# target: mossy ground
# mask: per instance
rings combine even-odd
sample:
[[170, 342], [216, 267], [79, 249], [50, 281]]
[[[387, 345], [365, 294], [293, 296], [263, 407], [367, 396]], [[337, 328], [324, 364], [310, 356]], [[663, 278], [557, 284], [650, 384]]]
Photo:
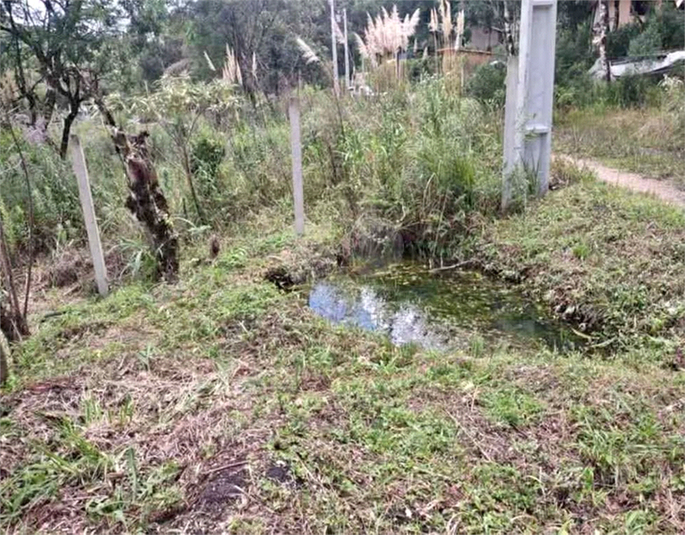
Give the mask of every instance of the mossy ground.
[[[330, 229], [312, 224], [305, 239], [295, 239], [285, 218], [261, 220], [224, 239], [221, 253], [214, 262], [186, 260], [178, 285], [129, 284], [102, 300], [93, 298], [60, 305], [61, 315], [44, 318], [32, 337], [14, 351], [14, 378], [0, 400], [0, 526], [11, 533], [99, 532], [198, 533], [682, 533], [685, 529], [685, 372], [669, 364], [677, 335], [671, 328], [658, 331], [671, 346], [642, 346], [638, 355], [613, 346], [609, 357], [510, 347], [505, 341], [451, 354], [426, 352], [414, 347], [397, 348], [373, 334], [333, 326], [311, 314], [299, 292], [281, 292], [263, 276], [280, 265], [309, 266], [314, 258], [327, 258], [338, 247]], [[474, 250], [502, 274], [515, 271], [535, 295], [565, 296], [613, 327], [615, 314], [621, 314], [633, 338], [650, 339], [641, 322], [661, 318], [666, 302], [682, 300], [682, 241], [683, 215], [652, 201], [583, 180], [553, 193], [516, 216], [485, 224]]]

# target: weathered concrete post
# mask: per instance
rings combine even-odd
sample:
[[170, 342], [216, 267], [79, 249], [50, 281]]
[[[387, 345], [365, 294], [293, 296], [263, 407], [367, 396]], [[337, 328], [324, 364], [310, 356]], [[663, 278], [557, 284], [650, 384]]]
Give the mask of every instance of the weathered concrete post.
[[516, 129], [516, 94], [518, 79], [518, 56], [510, 55], [507, 60], [506, 87], [506, 98], [503, 147], [504, 155], [504, 165], [502, 195], [502, 201], [501, 206], [503, 211], [506, 211], [512, 200], [512, 186], [511, 182], [517, 165], [514, 148]]
[[347, 94], [349, 94], [350, 85], [351, 81], [350, 66], [349, 50], [348, 37], [348, 30], [347, 9], [343, 9], [343, 24], [344, 46], [345, 62], [344, 60], [345, 74], [345, 89]]
[[89, 243], [90, 251], [93, 263], [98, 291], [102, 297], [108, 295], [108, 285], [106, 267], [96, 218], [93, 203], [85, 157], [77, 135], [70, 135], [70, 141], [73, 169], [78, 181], [79, 194]]
[[[510, 58], [507, 76], [507, 98], [505, 116], [505, 158], [502, 208], [506, 209], [511, 200], [511, 178], [514, 173], [521, 171], [535, 175], [538, 195], [544, 195], [548, 189], [551, 152], [552, 118], [553, 106], [557, 0], [522, 0], [518, 65], [514, 67], [514, 59]], [[515, 89], [512, 82], [516, 79]]]
[[336, 30], [335, 7], [335, 0], [329, 0], [330, 8], [331, 37], [332, 53], [333, 82], [334, 95], [338, 96], [339, 92], [339, 81], [338, 68], [337, 49]]
[[298, 236], [304, 234], [304, 210], [303, 189], [302, 166], [301, 136], [299, 102], [297, 97], [293, 96], [290, 100], [289, 107], [289, 116], [291, 131], [292, 172], [293, 184], [293, 192], [295, 219], [295, 231]]

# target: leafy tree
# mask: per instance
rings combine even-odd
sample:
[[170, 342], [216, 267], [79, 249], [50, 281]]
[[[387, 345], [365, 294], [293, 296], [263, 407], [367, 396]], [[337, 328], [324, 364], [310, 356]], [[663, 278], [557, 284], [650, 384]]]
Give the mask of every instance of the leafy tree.
[[185, 31], [188, 21], [188, 14], [184, 6], [176, 6], [165, 0], [121, 0], [121, 5], [129, 22], [127, 27], [126, 34], [132, 57], [137, 65], [141, 81], [146, 82], [157, 81], [164, 73], [166, 69], [183, 59], [183, 52], [185, 36]]
[[[222, 63], [227, 44], [235, 51], [243, 76], [243, 88], [252, 96], [257, 90], [276, 95], [296, 84], [299, 76], [314, 84], [324, 81], [322, 70], [304, 62], [296, 41], [299, 36], [317, 51], [324, 50], [322, 57], [330, 58], [330, 15], [328, 3], [320, 0], [301, 0], [297, 1], [277, 0], [199, 0], [188, 7], [190, 26], [188, 43], [192, 51], [196, 77], [206, 78], [211, 75], [204, 54], [208, 55], [214, 63]], [[350, 43], [355, 31], [361, 31], [366, 24], [366, 11], [357, 10], [356, 3], [339, 1], [335, 11], [340, 15], [344, 6], [349, 5], [348, 14]], [[340, 68], [345, 58], [339, 53]]]
[[52, 120], [56, 106], [62, 106], [66, 109], [59, 146], [59, 153], [62, 158], [66, 158], [70, 129], [79, 112], [82, 103], [91, 97], [106, 76], [117, 77], [122, 73], [116, 66], [125, 66], [126, 62], [121, 61], [122, 51], [117, 38], [122, 34], [121, 18], [123, 14], [119, 4], [114, 0], [2, 0], [0, 7], [0, 31], [8, 46], [2, 51], [6, 61], [11, 64], [20, 95], [29, 112], [30, 120], [34, 125], [40, 121], [46, 130]]
[[209, 67], [203, 58], [205, 53], [221, 65], [228, 44], [233, 50], [242, 73], [243, 88], [250, 94], [254, 94], [258, 89], [257, 74], [252, 62], [263, 61], [269, 44], [266, 40], [279, 38], [270, 34], [279, 17], [279, 10], [285, 6], [283, 0], [200, 0], [191, 6], [189, 15], [192, 17], [190, 41], [194, 49], [196, 71], [203, 77], [209, 77]]
[[657, 52], [661, 49], [662, 38], [659, 32], [659, 27], [655, 24], [649, 24], [645, 30], [630, 41], [628, 51], [628, 55], [632, 57], [637, 57], [648, 56]]

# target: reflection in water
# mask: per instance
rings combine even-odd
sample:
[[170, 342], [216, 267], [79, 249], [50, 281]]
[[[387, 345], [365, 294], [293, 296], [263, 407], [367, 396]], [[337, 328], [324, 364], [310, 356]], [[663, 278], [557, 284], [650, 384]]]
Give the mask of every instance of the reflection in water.
[[485, 278], [474, 272], [461, 272], [445, 278], [431, 276], [415, 264], [402, 264], [360, 279], [341, 278], [319, 282], [312, 289], [309, 296], [309, 306], [317, 314], [333, 322], [383, 333], [396, 345], [415, 343], [426, 348], [443, 350], [466, 345], [471, 334], [478, 333], [493, 338], [540, 340], [552, 347], [565, 348], [573, 347], [579, 342], [570, 329], [544, 316], [539, 307], [525, 300], [519, 292], [508, 285]]
[[400, 303], [395, 306], [379, 296], [375, 290], [367, 286], [362, 286], [355, 297], [354, 292], [346, 291], [330, 282], [319, 282], [312, 290], [309, 297], [309, 306], [316, 314], [333, 322], [362, 328], [371, 331], [384, 333], [389, 337], [393, 344], [400, 345], [415, 343], [430, 349], [447, 349], [446, 336], [439, 336], [437, 325], [430, 325], [426, 316], [417, 305], [410, 303]]

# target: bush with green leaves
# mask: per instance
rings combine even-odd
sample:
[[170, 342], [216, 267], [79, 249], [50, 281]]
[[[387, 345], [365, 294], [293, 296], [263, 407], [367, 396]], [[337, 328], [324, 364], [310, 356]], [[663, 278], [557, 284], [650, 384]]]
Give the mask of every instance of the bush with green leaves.
[[193, 143], [191, 151], [191, 168], [194, 173], [203, 172], [211, 176], [216, 176], [219, 167], [225, 155], [225, 142], [220, 139], [207, 136], [202, 136]]
[[555, 85], [568, 88], [579, 87], [578, 81], [584, 77], [596, 59], [596, 51], [592, 44], [592, 25], [588, 22], [574, 28], [559, 28], [557, 38], [555, 64]]
[[676, 8], [672, 2], [663, 2], [660, 8], [650, 10], [645, 22], [635, 22], [621, 27], [607, 34], [607, 53], [610, 58], [622, 58], [628, 56], [635, 57], [650, 56], [663, 51], [678, 50], [685, 48], [685, 12]]
[[607, 102], [612, 105], [625, 108], [629, 107], [642, 106], [653, 103], [658, 103], [659, 95], [658, 85], [659, 77], [654, 77], [634, 75], [635, 76], [624, 76], [605, 86], [605, 97]]
[[506, 66], [501, 62], [494, 62], [494, 63], [482, 65], [478, 67], [470, 78], [467, 85], [467, 94], [483, 102], [493, 103], [497, 106], [503, 106], [506, 92], [505, 86], [506, 72]]
[[632, 39], [629, 44], [628, 53], [629, 56], [634, 58], [649, 57], [661, 50], [662, 38], [656, 24], [649, 24], [644, 32], [641, 33]]
[[672, 131], [665, 139], [674, 141], [673, 148], [678, 150], [683, 151], [682, 140], [685, 139], [685, 80], [675, 77], [666, 76], [660, 84], [664, 94], [662, 105], [668, 113], [670, 120]]
[[216, 136], [201, 134], [198, 139], [192, 142], [190, 154], [190, 167], [192, 174], [195, 178], [199, 195], [203, 204], [210, 209], [210, 219], [216, 210], [216, 204], [223, 200], [224, 185], [219, 171], [226, 152], [224, 140]]
[[638, 22], [627, 24], [607, 34], [607, 54], [610, 59], [623, 58], [629, 55], [629, 52], [631, 41], [639, 37], [643, 29], [642, 25]]
[[461, 97], [441, 79], [417, 85], [413, 92], [376, 102], [357, 103], [366, 109], [352, 115], [343, 126], [343, 142], [340, 146], [347, 187], [353, 190], [344, 197], [354, 207], [352, 217], [344, 216], [343, 225], [364, 242], [380, 232], [387, 241], [390, 232], [415, 254], [438, 255], [458, 242], [468, 228], [470, 218], [475, 212], [492, 213], [499, 207], [500, 135], [500, 117], [474, 99]]

